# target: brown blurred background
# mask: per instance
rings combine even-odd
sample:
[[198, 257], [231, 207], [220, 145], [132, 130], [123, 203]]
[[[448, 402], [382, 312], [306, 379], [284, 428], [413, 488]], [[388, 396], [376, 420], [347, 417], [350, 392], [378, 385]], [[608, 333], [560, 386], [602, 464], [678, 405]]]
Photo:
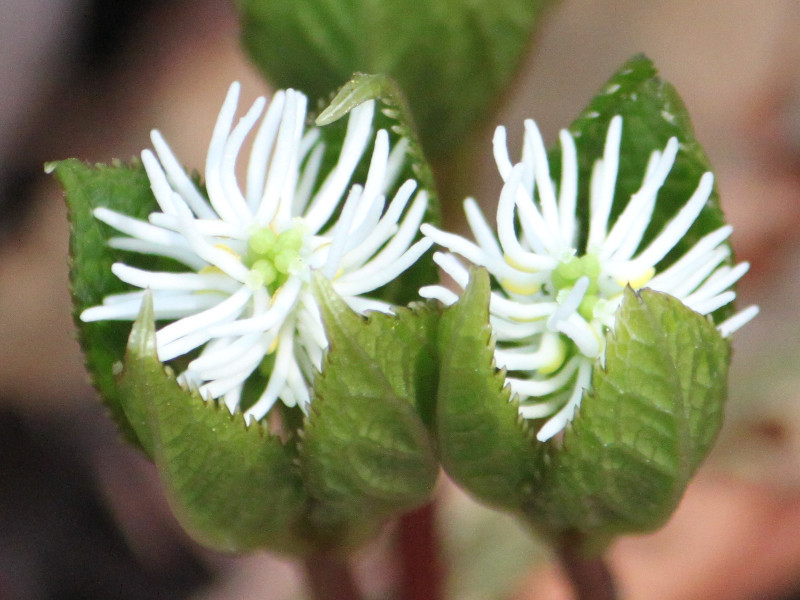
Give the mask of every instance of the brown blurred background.
[[[153, 0], [0, 0], [0, 599], [287, 599], [304, 597], [295, 565], [263, 554], [237, 559], [206, 552], [185, 538], [168, 511], [153, 468], [121, 443], [88, 384], [72, 333], [66, 269], [68, 228], [59, 190], [41, 169], [44, 161], [73, 156], [100, 162], [132, 157], [149, 145], [149, 129], [158, 127], [187, 166], [200, 168], [216, 114], [230, 80], [242, 80], [246, 101], [268, 90], [239, 50], [237, 25], [230, 1], [216, 0], [157, 2]], [[669, 525], [656, 534], [623, 539], [610, 554], [626, 599], [800, 599], [800, 319], [797, 315], [800, 274], [800, 4], [793, 0], [706, 0], [563, 0], [551, 10], [497, 121], [509, 126], [511, 147], [520, 147], [522, 119], [534, 117], [552, 142], [620, 63], [644, 50], [682, 95], [715, 168], [724, 208], [736, 230], [733, 240], [740, 259], [751, 261], [752, 270], [739, 287], [742, 305], [759, 302], [763, 313], [736, 336], [728, 420], [719, 444]], [[441, 486], [440, 529], [450, 570], [449, 589], [453, 599], [567, 599], [570, 593], [544, 551], [506, 518], [485, 511], [446, 483]], [[359, 557], [360, 576], [375, 598], [390, 598], [397, 571], [384, 538]], [[491, 205], [501, 184], [492, 163], [488, 127], [482, 155], [474, 157], [475, 196]]]

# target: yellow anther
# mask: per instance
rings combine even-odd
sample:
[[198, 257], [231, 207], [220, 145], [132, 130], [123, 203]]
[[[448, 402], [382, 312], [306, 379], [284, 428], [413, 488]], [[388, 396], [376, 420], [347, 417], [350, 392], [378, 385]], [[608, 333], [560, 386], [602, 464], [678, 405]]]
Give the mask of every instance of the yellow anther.
[[504, 259], [506, 263], [515, 269], [523, 272], [530, 273], [536, 273], [538, 269], [534, 269], [528, 266], [525, 266], [521, 264], [512, 257], [507, 254], [504, 254]]
[[197, 273], [204, 274], [225, 274], [221, 269], [217, 267], [212, 265], [207, 266], [203, 267]]
[[522, 283], [505, 278], [503, 278], [500, 283], [503, 288], [507, 291], [514, 294], [526, 296], [538, 293], [541, 289], [541, 284], [532, 282], [528, 283]]
[[557, 341], [555, 351], [554, 351], [552, 360], [546, 364], [539, 367], [538, 371], [545, 375], [551, 374], [555, 372], [563, 365], [566, 358], [567, 350], [567, 345], [559, 335]]
[[637, 290], [645, 286], [654, 276], [656, 271], [654, 267], [649, 267], [645, 272], [638, 276], [629, 280], [619, 279], [616, 280], [621, 287], [625, 287], [629, 284], [633, 290]]
[[230, 254], [236, 258], [240, 260], [241, 260], [241, 256], [227, 245], [219, 243], [218, 243], [213, 246]]

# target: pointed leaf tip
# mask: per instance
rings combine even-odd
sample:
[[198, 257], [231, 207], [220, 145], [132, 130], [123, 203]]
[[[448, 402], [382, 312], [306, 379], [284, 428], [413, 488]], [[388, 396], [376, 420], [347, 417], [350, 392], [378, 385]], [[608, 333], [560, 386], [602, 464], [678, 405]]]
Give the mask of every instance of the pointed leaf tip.
[[355, 73], [350, 80], [342, 87], [328, 106], [320, 114], [314, 123], [319, 126], [325, 126], [343, 117], [354, 108], [364, 102], [374, 99], [389, 99], [392, 85], [385, 75], [378, 75]]
[[202, 399], [198, 393], [184, 389], [157, 358], [152, 295], [148, 290], [130, 335], [123, 369], [117, 380], [122, 407], [143, 446], [156, 464], [167, 491], [172, 508], [184, 528], [199, 542], [221, 551], [241, 551], [262, 547], [282, 552], [304, 553], [310, 543], [296, 532], [296, 523], [306, 511], [306, 498], [292, 452], [284, 447], [279, 438], [266, 432], [257, 424], [247, 428], [241, 414], [231, 415], [224, 405]]
[[505, 382], [505, 374], [495, 368], [493, 343], [489, 321], [489, 306], [490, 283], [487, 270], [472, 268], [468, 285], [457, 303], [445, 309], [440, 322], [439, 347], [441, 366], [436, 416], [438, 446], [443, 466], [451, 478], [480, 500], [492, 506], [513, 512], [519, 512], [532, 494], [534, 470], [542, 455], [542, 445], [536, 443], [526, 425], [520, 418], [516, 402], [511, 402], [510, 391]]
[[141, 307], [138, 315], [132, 327], [127, 346], [127, 352], [132, 353], [140, 357], [157, 360], [157, 351], [155, 333], [155, 325], [152, 290], [147, 289], [144, 294]]

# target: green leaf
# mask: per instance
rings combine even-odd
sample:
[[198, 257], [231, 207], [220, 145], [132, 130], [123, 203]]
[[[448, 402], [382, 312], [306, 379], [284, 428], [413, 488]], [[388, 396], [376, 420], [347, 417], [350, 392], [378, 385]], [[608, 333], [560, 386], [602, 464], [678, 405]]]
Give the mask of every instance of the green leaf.
[[[110, 165], [90, 165], [74, 159], [48, 164], [47, 171], [54, 172], [65, 192], [71, 229], [70, 236], [70, 277], [74, 319], [88, 370], [96, 387], [107, 405], [125, 437], [134, 444], [139, 442], [122, 409], [112, 370], [113, 365], [122, 359], [131, 323], [110, 321], [83, 323], [78, 316], [87, 308], [100, 304], [106, 295], [123, 291], [129, 288], [112, 274], [111, 265], [122, 258], [125, 254], [109, 247], [106, 240], [114, 234], [112, 229], [94, 218], [92, 211], [100, 205], [142, 219], [157, 206], [146, 174], [139, 162], [128, 166], [118, 163]], [[160, 262], [152, 257], [141, 257], [134, 264], [143, 268], [152, 268]]]
[[440, 322], [439, 347], [441, 365], [437, 406], [437, 438], [441, 462], [450, 477], [484, 503], [513, 512], [519, 511], [532, 495], [536, 493], [534, 467], [543, 457], [544, 446], [538, 443], [518, 412], [517, 402], [510, 402], [511, 391], [505, 384], [505, 373], [494, 368], [494, 347], [488, 315], [490, 286], [488, 274], [482, 269], [472, 269], [469, 284], [458, 302], [445, 310]]
[[628, 287], [612, 333], [608, 334], [604, 368], [598, 364], [594, 368], [592, 392], [585, 395], [578, 413], [564, 435], [563, 446], [551, 443], [547, 462], [543, 464], [541, 486], [525, 510], [532, 522], [550, 533], [581, 532], [596, 543], [615, 533], [650, 530], [662, 525], [674, 511], [696, 469], [709, 452], [721, 425], [727, 389], [729, 346], [709, 320], [687, 308], [675, 298], [646, 289], [636, 294]]
[[[707, 156], [695, 137], [688, 113], [674, 86], [659, 78], [654, 64], [646, 57], [639, 54], [620, 68], [570, 127], [577, 144], [579, 163], [579, 213], [582, 217], [581, 248], [588, 234], [589, 186], [593, 164], [602, 155], [609, 123], [615, 115], [623, 116], [623, 128], [617, 184], [611, 220], [620, 214], [632, 196], [640, 187], [650, 155], [655, 150], [662, 151], [671, 137], [676, 137], [680, 144], [680, 150], [669, 176], [659, 194], [651, 222], [642, 242], [642, 248], [656, 236], [666, 222], [681, 209], [694, 192], [702, 175], [712, 169]], [[658, 270], [663, 270], [685, 253], [702, 236], [726, 224], [720, 207], [718, 194], [715, 188], [706, 206], [688, 233], [658, 265]], [[560, 174], [560, 149], [552, 152], [551, 164], [557, 181]], [[733, 310], [730, 306], [719, 310], [715, 317], [718, 322], [731, 315]]]
[[398, 81], [407, 94], [426, 152], [436, 158], [450, 154], [490, 115], [517, 69], [544, 2], [540, 0], [509, 0], [505, 2], [486, 0], [417, 0], [413, 5], [403, 0], [239, 0], [243, 43], [257, 67], [278, 87], [298, 88], [314, 99], [326, 99], [330, 91], [339, 87], [355, 72], [386, 73]]
[[119, 378], [121, 402], [139, 437], [153, 455], [174, 512], [184, 528], [198, 541], [217, 550], [238, 551], [264, 547], [276, 551], [296, 554], [306, 552], [310, 545], [299, 524], [308, 507], [295, 455], [284, 448], [279, 438], [269, 433], [258, 423], [247, 427], [240, 412], [232, 416], [225, 407], [213, 402], [207, 402], [180, 387], [171, 373], [157, 360], [151, 296], [147, 296], [130, 336], [123, 370]]
[[418, 405], [428, 405], [435, 394], [437, 371], [435, 356], [435, 328], [437, 312], [427, 307], [399, 308], [397, 316], [374, 313], [365, 319], [353, 312], [335, 293], [327, 280], [317, 276], [315, 283], [330, 345], [322, 372], [315, 380], [315, 395], [305, 429], [300, 458], [309, 492], [320, 504], [316, 518], [318, 527], [359, 527], [361, 522], [374, 521], [420, 505], [429, 500], [438, 472], [438, 466], [428, 432], [418, 411]]

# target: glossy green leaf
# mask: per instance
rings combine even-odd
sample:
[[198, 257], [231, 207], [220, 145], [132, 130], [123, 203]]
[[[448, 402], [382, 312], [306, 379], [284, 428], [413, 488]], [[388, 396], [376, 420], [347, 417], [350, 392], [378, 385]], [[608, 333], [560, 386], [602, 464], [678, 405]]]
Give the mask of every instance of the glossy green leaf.
[[295, 455], [283, 446], [280, 439], [257, 424], [247, 427], [240, 412], [232, 416], [225, 407], [213, 402], [207, 402], [180, 387], [171, 372], [158, 361], [155, 348], [155, 332], [151, 300], [148, 296], [131, 332], [123, 370], [119, 378], [119, 392], [122, 404], [140, 438], [151, 450], [174, 512], [183, 526], [194, 538], [208, 546], [222, 551], [239, 551], [265, 547], [279, 552], [300, 553], [308, 550], [309, 542], [304, 530], [298, 526], [308, 507]]
[[[588, 201], [592, 167], [595, 161], [602, 156], [609, 122], [616, 114], [624, 117], [618, 176], [612, 215], [612, 221], [623, 210], [630, 198], [640, 187], [650, 155], [655, 150], [662, 151], [671, 137], [677, 137], [681, 148], [669, 176], [659, 194], [651, 222], [642, 242], [643, 248], [692, 196], [703, 173], [713, 170], [707, 156], [695, 137], [688, 112], [674, 87], [660, 78], [654, 65], [647, 57], [640, 55], [630, 60], [615, 73], [570, 128], [577, 144], [579, 163], [579, 213], [582, 217], [582, 246], [588, 234]], [[657, 267], [661, 270], [682, 256], [700, 237], [726, 224], [720, 207], [718, 193], [715, 189], [702, 213], [687, 234]], [[553, 175], [558, 181], [560, 166], [560, 149], [552, 152]], [[720, 310], [715, 316], [718, 323], [733, 312], [731, 306]]]
[[419, 0], [411, 4], [403, 0], [239, 0], [243, 44], [258, 68], [278, 87], [292, 87], [302, 90], [313, 99], [327, 99], [330, 91], [344, 84], [354, 72], [386, 73], [398, 81], [406, 93], [426, 151], [432, 158], [451, 154], [491, 112], [518, 67], [544, 2], [540, 0], [509, 0], [503, 3], [484, 0]]
[[422, 504], [429, 499], [439, 470], [430, 437], [418, 410], [428, 404], [435, 394], [437, 371], [435, 344], [436, 311], [424, 306], [398, 310], [397, 316], [374, 313], [367, 318], [357, 315], [337, 296], [328, 282], [319, 276], [315, 284], [330, 345], [322, 372], [315, 380], [315, 393], [301, 448], [301, 462], [309, 492], [321, 505], [316, 517], [320, 526], [342, 522], [352, 526], [370, 518], [379, 519]]
[[110, 248], [106, 240], [116, 233], [109, 227], [94, 218], [91, 211], [102, 206], [142, 219], [157, 206], [146, 174], [139, 162], [129, 166], [118, 163], [110, 165], [90, 165], [74, 159], [48, 164], [48, 172], [54, 172], [64, 190], [69, 213], [70, 227], [70, 277], [74, 319], [88, 370], [95, 385], [127, 439], [135, 443], [139, 443], [122, 409], [112, 370], [113, 364], [122, 359], [131, 323], [110, 321], [87, 323], [80, 321], [79, 316], [84, 309], [100, 304], [106, 295], [127, 290], [127, 286], [113, 275], [110, 268], [113, 263], [124, 258], [129, 263], [144, 268], [168, 268], [165, 260], [138, 255], [133, 262], [130, 255]]
[[674, 511], [696, 469], [709, 452], [721, 425], [727, 389], [729, 346], [708, 319], [690, 310], [675, 298], [646, 289], [637, 294], [628, 288], [613, 331], [608, 334], [604, 368], [598, 363], [594, 369], [592, 391], [584, 397], [578, 413], [564, 435], [563, 445], [551, 444], [547, 461], [542, 463], [543, 478], [526, 511], [532, 523], [554, 534], [576, 531], [598, 540], [618, 532], [647, 531], [662, 525]]
[[441, 365], [437, 406], [437, 438], [441, 462], [450, 477], [484, 503], [511, 511], [519, 511], [535, 492], [534, 485], [536, 463], [543, 459], [544, 446], [538, 443], [526, 424], [519, 416], [517, 403], [510, 401], [510, 388], [504, 387], [505, 373], [495, 369], [494, 348], [488, 316], [489, 278], [485, 270], [472, 270], [469, 284], [457, 303], [445, 309], [440, 323], [439, 346]]

